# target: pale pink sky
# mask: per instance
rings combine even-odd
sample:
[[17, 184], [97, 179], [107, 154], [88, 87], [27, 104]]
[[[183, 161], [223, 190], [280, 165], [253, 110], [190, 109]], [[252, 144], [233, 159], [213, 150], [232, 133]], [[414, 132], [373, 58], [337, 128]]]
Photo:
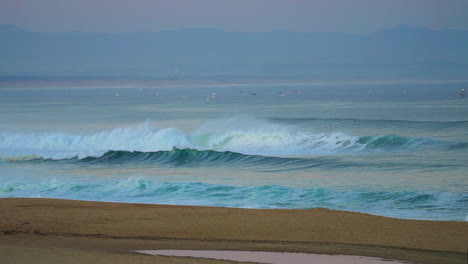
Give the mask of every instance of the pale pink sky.
[[232, 31], [271, 31], [277, 29], [304, 32], [322, 32], [327, 31], [361, 33], [374, 31], [402, 24], [406, 24], [434, 29], [442, 29], [451, 28], [468, 30], [468, 0], [299, 0], [0, 0], [0, 24], [12, 24], [31, 31], [79, 31], [114, 32], [157, 31], [171, 29], [208, 27]]

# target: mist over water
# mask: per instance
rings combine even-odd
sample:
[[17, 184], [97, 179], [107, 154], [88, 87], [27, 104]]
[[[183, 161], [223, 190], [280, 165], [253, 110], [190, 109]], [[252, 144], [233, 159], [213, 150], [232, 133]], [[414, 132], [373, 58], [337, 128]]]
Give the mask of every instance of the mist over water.
[[362, 212], [401, 218], [465, 221], [468, 214], [468, 168], [466, 157], [468, 150], [468, 102], [456, 93], [468, 83], [450, 83], [388, 84], [283, 85], [196, 87], [99, 88], [89, 89], [66, 88], [44, 89], [1, 89], [0, 95], [0, 197], [45, 197], [89, 200], [261, 208], [310, 208], [321, 207]]

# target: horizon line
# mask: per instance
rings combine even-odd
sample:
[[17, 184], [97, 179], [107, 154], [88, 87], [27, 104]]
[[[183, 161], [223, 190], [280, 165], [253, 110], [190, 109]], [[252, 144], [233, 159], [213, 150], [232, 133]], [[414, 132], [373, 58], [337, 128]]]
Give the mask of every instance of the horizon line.
[[468, 33], [468, 29], [450, 28], [439, 29], [435, 29], [407, 24], [399, 24], [392, 27], [385, 27], [378, 30], [358, 33], [354, 32], [330, 31], [292, 31], [284, 29], [273, 29], [269, 31], [245, 31], [229, 30], [220, 28], [212, 27], [186, 27], [175, 29], [164, 29], [156, 31], [127, 31], [115, 32], [93, 31], [74, 30], [68, 31], [35, 31], [29, 30], [17, 25], [13, 24], [0, 24], [0, 27], [11, 27], [21, 31], [32, 33], [79, 33], [104, 34], [115, 35], [141, 33], [162, 33], [166, 32], [189, 31], [199, 30], [219, 32], [232, 33], [262, 34], [275, 33], [307, 34], [333, 34], [356, 35], [369, 35], [385, 31], [399, 29], [404, 28], [402, 29], [421, 30], [434, 32], [449, 31], [459, 31]]

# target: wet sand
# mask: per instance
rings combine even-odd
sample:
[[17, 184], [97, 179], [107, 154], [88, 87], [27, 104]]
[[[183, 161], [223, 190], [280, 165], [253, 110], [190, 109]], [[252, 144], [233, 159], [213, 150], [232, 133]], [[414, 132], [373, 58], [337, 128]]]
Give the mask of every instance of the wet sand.
[[467, 263], [468, 222], [403, 220], [350, 212], [321, 209], [298, 210], [242, 209], [207, 207], [111, 203], [42, 199], [0, 199], [0, 262], [5, 263], [222, 263], [238, 263], [228, 261], [175, 257], [149, 256], [136, 253], [131, 250], [183, 249], [188, 250], [237, 250], [354, 255], [411, 261], [419, 263]]

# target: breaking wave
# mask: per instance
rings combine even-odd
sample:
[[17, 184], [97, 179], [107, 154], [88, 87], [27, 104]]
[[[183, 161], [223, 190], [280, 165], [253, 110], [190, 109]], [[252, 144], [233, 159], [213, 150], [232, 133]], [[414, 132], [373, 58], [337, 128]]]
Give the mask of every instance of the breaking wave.
[[[295, 126], [273, 123], [265, 120], [247, 119], [230, 119], [208, 122], [193, 132], [185, 133], [176, 128], [159, 128], [147, 122], [139, 125], [108, 130], [89, 135], [79, 135], [60, 133], [38, 133], [34, 134], [16, 133], [0, 133], [0, 158], [4, 160], [47, 159], [57, 160], [74, 158], [81, 159], [101, 157], [101, 159], [129, 158], [146, 159], [152, 160], [164, 156], [181, 156], [202, 160], [234, 160], [251, 159], [245, 156], [263, 156], [276, 157], [329, 155], [355, 153], [394, 152], [412, 150], [428, 147], [441, 146], [448, 148], [466, 148], [466, 143], [450, 143], [422, 137], [406, 137], [395, 135], [355, 136], [338, 132], [332, 133], [316, 133], [299, 129]], [[173, 149], [180, 150], [174, 154]]]

